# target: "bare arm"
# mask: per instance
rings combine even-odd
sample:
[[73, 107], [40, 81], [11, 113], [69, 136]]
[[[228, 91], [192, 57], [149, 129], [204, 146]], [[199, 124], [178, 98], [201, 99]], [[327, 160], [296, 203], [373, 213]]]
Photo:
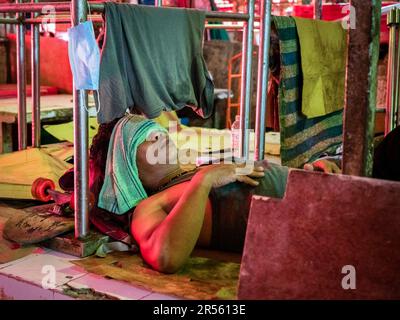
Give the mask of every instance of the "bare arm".
[[[176, 272], [187, 260], [194, 248], [199, 237], [202, 226], [209, 193], [212, 187], [224, 185], [239, 180], [252, 185], [258, 185], [256, 181], [246, 176], [236, 176], [233, 165], [216, 165], [200, 171], [193, 177], [191, 181], [168, 189], [145, 200], [140, 203], [133, 214], [132, 226], [132, 233], [135, 239], [139, 244], [144, 260], [155, 269], [163, 272], [170, 273]], [[259, 177], [264, 174], [261, 170], [252, 175]]]
[[151, 265], [154, 269], [164, 272], [171, 273], [176, 271], [187, 259], [195, 246], [203, 224], [205, 209], [211, 187], [211, 184], [205, 182], [203, 176], [196, 174], [190, 182], [168, 189], [141, 202], [133, 214], [132, 227], [132, 233], [135, 239], [139, 244], [142, 255], [146, 262]]

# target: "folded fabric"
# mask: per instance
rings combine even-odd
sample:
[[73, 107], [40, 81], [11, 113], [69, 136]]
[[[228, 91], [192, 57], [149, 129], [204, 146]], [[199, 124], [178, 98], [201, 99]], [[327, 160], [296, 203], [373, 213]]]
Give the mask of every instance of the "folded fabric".
[[294, 18], [296, 23], [297, 31], [300, 43], [301, 55], [301, 64], [303, 76], [302, 99], [302, 112], [309, 118], [319, 117], [340, 110], [344, 108], [344, 97], [347, 41], [346, 40], [346, 31], [342, 26], [340, 22], [335, 22], [298, 18]]
[[[44, 125], [43, 128], [45, 131], [57, 139], [61, 141], [65, 141], [74, 142], [74, 134], [73, 121], [65, 123], [52, 125]], [[89, 144], [91, 144], [93, 137], [97, 134], [99, 126], [95, 117], [88, 117], [88, 140]]]
[[153, 121], [137, 115], [125, 115], [115, 126], [109, 144], [104, 183], [100, 192], [98, 203], [98, 207], [117, 214], [123, 214], [137, 205], [137, 203], [146, 198], [147, 194], [139, 178], [138, 169], [136, 163], [136, 155], [138, 146], [146, 140], [151, 132], [156, 131], [166, 132], [165, 129]]
[[277, 31], [279, 39], [280, 59], [280, 78], [278, 98], [279, 100], [279, 116], [281, 135], [281, 153], [282, 165], [300, 169], [306, 163], [317, 159], [324, 152], [333, 152], [342, 142], [342, 110], [337, 111], [324, 116], [309, 119], [302, 113], [301, 106], [301, 86], [302, 82], [300, 60], [300, 46], [294, 19], [290, 17], [282, 17], [274, 16], [273, 21]]
[[197, 10], [153, 7], [105, 2], [105, 18], [106, 28], [101, 57], [100, 74], [100, 88], [99, 92], [101, 107], [98, 117], [100, 123], [109, 122], [116, 118], [123, 116], [127, 108], [133, 108], [150, 118], [154, 118], [160, 115], [161, 111], [179, 110], [186, 106], [191, 106], [200, 116], [207, 118], [212, 114], [214, 105], [214, 86], [202, 55], [202, 40], [204, 28], [205, 16], [204, 12]]

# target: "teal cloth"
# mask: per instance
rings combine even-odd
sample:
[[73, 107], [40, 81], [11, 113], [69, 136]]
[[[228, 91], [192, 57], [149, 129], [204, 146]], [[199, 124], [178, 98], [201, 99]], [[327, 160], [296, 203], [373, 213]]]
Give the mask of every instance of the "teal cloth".
[[144, 115], [148, 118], [157, 118], [162, 111], [179, 110], [187, 106], [192, 107], [196, 113], [206, 119], [212, 115], [214, 107], [214, 85], [206, 66], [202, 51], [202, 41], [204, 29], [205, 15], [203, 11], [188, 9], [165, 8], [105, 2], [105, 37], [101, 55], [100, 74], [100, 86], [99, 93], [101, 108], [97, 118], [100, 123], [106, 123], [123, 116], [128, 108]]
[[138, 146], [145, 141], [151, 132], [158, 131], [166, 132], [166, 130], [154, 121], [145, 118], [141, 116], [129, 114], [119, 120], [114, 129], [109, 143], [108, 154], [104, 183], [99, 196], [98, 207], [117, 214], [123, 214], [131, 209], [148, 196], [139, 178], [138, 169], [136, 163], [136, 155]]
[[333, 153], [342, 142], [343, 113], [342, 109], [327, 115], [308, 119], [302, 112], [302, 77], [300, 45], [295, 20], [291, 17], [284, 17], [274, 16], [273, 19], [278, 35], [281, 60], [279, 92], [279, 116], [281, 136], [281, 153], [282, 165], [294, 168], [302, 168], [305, 163], [316, 160], [323, 153]]
[[[211, 40], [215, 40], [230, 41], [228, 33], [225, 29], [211, 29], [210, 32], [210, 36]], [[214, 0], [210, 0], [211, 11], [218, 11], [218, 9], [216, 5]], [[217, 22], [207, 22], [210, 24], [221, 24], [223, 23]]]

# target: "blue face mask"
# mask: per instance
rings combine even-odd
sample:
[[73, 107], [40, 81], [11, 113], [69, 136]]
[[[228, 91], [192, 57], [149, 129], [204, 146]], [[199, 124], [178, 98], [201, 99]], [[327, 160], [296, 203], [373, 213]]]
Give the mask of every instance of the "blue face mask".
[[68, 30], [69, 42], [68, 46], [69, 58], [74, 81], [75, 87], [76, 89], [89, 90], [98, 90], [99, 86], [100, 55], [100, 51], [95, 39], [93, 25], [91, 21], [87, 21], [69, 29]]

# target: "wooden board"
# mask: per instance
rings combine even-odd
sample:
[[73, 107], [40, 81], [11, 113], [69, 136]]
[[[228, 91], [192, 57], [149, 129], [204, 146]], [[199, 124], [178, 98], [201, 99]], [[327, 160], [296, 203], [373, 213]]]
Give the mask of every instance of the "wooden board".
[[22, 244], [35, 244], [55, 237], [68, 232], [74, 230], [74, 217], [67, 217], [69, 218], [48, 214], [48, 211], [52, 208], [53, 204], [46, 204], [46, 205], [28, 208], [19, 210], [15, 215], [7, 220], [4, 227], [3, 234], [6, 239]]
[[[4, 217], [3, 215], [0, 215], [0, 265], [19, 259], [32, 253], [37, 249], [35, 246], [28, 245], [26, 246], [21, 246], [13, 242], [4, 239], [3, 234], [3, 229], [6, 222], [8, 218]], [[16, 214], [12, 208], [10, 211], [5, 209], [4, 207], [0, 206], [0, 213], [3, 214], [5, 211], [8, 214]]]

